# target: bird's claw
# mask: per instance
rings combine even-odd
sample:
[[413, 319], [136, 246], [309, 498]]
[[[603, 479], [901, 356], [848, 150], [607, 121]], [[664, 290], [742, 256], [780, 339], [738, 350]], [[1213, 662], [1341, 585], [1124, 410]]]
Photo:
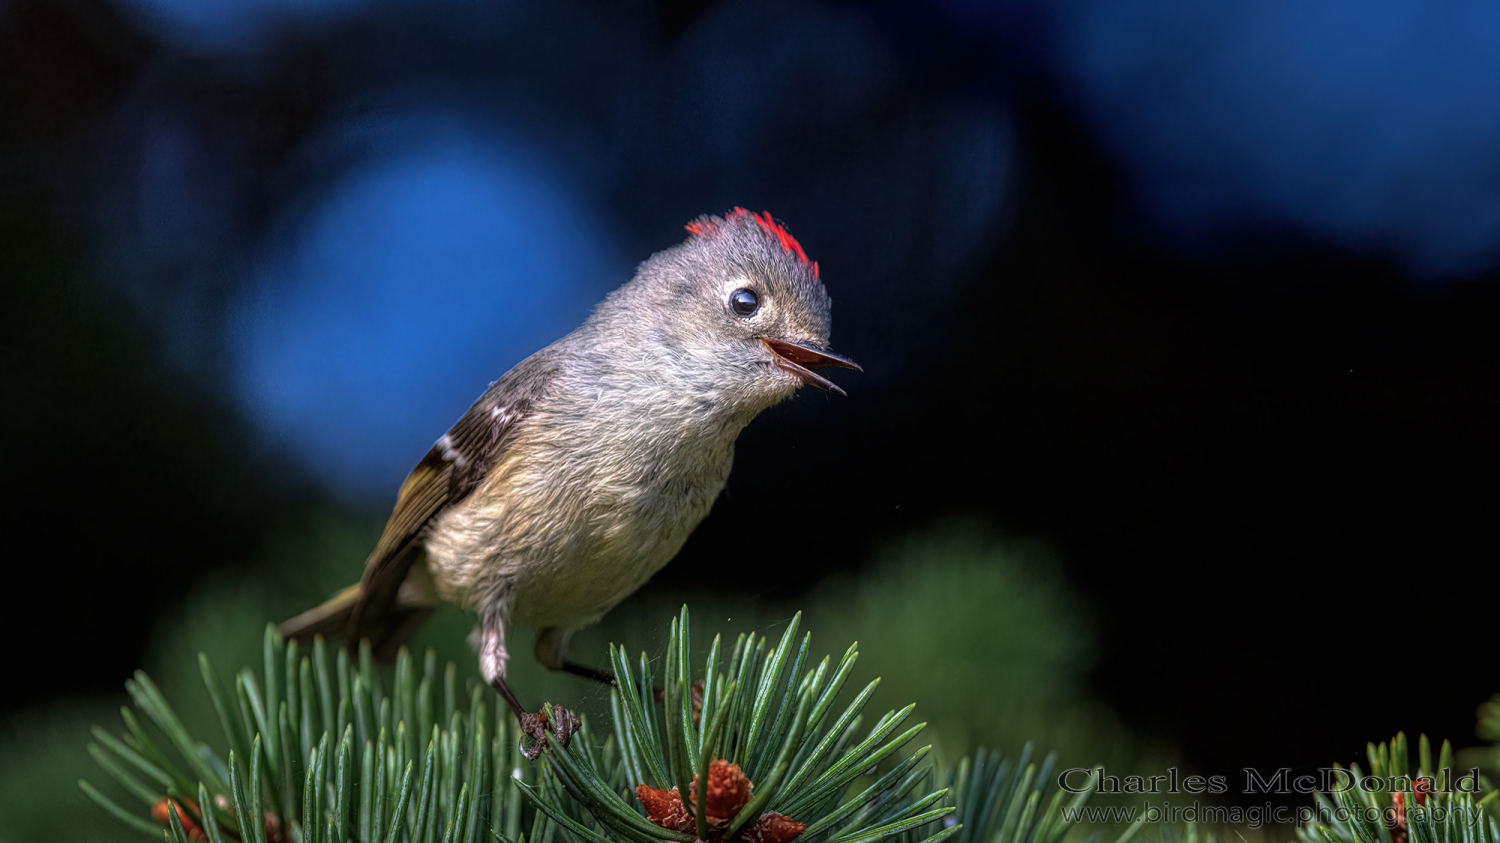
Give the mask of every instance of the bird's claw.
[[523, 734], [529, 736], [534, 740], [531, 747], [522, 746], [520, 750], [523, 756], [530, 760], [535, 760], [540, 756], [547, 746], [546, 728], [548, 723], [546, 711], [535, 713], [528, 713], [520, 716], [520, 729]]
[[556, 721], [551, 726], [563, 748], [567, 748], [573, 735], [577, 733], [581, 727], [581, 720], [567, 709], [554, 705], [551, 710]]
[[520, 718], [520, 726], [522, 733], [532, 738], [534, 743], [530, 747], [521, 746], [521, 752], [528, 760], [534, 760], [541, 756], [549, 744], [548, 731], [552, 731], [563, 748], [568, 747], [571, 739], [581, 726], [580, 720], [568, 710], [559, 706], [553, 706], [549, 709], [553, 717], [549, 719], [549, 710], [545, 708], [536, 713], [523, 714]]

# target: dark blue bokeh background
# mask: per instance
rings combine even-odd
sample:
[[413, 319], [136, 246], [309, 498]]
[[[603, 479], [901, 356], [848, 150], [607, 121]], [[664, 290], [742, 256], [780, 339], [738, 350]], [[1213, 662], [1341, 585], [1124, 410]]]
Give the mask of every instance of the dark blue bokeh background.
[[[818, 261], [836, 304], [834, 345], [866, 365], [843, 401], [805, 394], [746, 431], [729, 494], [667, 572], [690, 583], [730, 589], [747, 568], [790, 594], [824, 571], [855, 570], [880, 541], [956, 513], [1053, 543], [1106, 634], [1095, 690], [1133, 724], [1176, 738], [1205, 769], [1341, 758], [1396, 728], [1429, 728], [1464, 742], [1494, 678], [1468, 670], [1469, 647], [1490, 634], [1497, 581], [1488, 527], [1496, 468], [1500, 234], [1500, 7], [1484, 2], [1101, 2], [401, 2], [397, 0], [0, 0], [0, 279], [5, 284], [4, 459], [19, 493], [6, 512], [14, 593], [41, 595], [69, 619], [44, 623], [99, 666], [85, 675], [37, 662], [50, 694], [112, 686], [136, 660], [153, 616], [212, 568], [247, 564], [272, 530], [312, 505], [383, 511], [405, 472], [494, 377], [575, 325], [648, 254], [678, 241], [689, 218], [739, 205], [774, 211]], [[1373, 701], [1354, 713], [1304, 682], [1354, 640], [1368, 661], [1347, 678]], [[1457, 676], [1434, 691], [1399, 679], [1417, 659]], [[778, 520], [777, 502], [806, 500], [798, 519]], [[769, 561], [750, 537], [769, 535], [779, 550]], [[36, 629], [36, 619], [13, 612], [8, 631]]]

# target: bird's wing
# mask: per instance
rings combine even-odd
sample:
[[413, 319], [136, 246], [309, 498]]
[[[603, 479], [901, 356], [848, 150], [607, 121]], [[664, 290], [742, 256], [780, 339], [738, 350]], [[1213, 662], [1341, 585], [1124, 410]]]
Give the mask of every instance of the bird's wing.
[[390, 613], [401, 585], [420, 553], [427, 528], [436, 516], [471, 493], [513, 442], [522, 423], [557, 371], [543, 352], [520, 363], [489, 388], [445, 436], [439, 439], [404, 481], [392, 514], [377, 545], [368, 558], [357, 601], [350, 616], [350, 640], [358, 641], [362, 637], [380, 637], [376, 631]]

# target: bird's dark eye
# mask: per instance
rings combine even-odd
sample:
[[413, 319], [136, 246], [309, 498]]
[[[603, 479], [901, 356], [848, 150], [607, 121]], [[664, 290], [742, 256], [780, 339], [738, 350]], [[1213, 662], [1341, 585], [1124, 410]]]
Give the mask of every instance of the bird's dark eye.
[[758, 310], [759, 302], [757, 294], [750, 289], [742, 288], [731, 293], [729, 303], [734, 313], [743, 317], [751, 316]]

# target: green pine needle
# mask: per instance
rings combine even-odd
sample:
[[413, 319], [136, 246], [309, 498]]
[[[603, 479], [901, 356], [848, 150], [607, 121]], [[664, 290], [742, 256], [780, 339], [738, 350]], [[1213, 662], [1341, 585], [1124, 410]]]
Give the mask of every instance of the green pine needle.
[[[1367, 745], [1368, 778], [1357, 764], [1346, 769], [1351, 786], [1331, 793], [1314, 794], [1318, 820], [1298, 829], [1297, 836], [1301, 843], [1393, 843], [1397, 838], [1392, 832], [1396, 818], [1396, 795], [1400, 793], [1405, 815], [1406, 835], [1410, 843], [1500, 843], [1500, 830], [1490, 809], [1497, 793], [1486, 777], [1478, 778], [1479, 792], [1460, 791], [1457, 784], [1464, 771], [1454, 770], [1452, 745], [1444, 741], [1434, 766], [1430, 742], [1425, 735], [1419, 736], [1417, 757], [1418, 768], [1413, 778], [1408, 741], [1404, 733], [1399, 733], [1388, 743]], [[1434, 791], [1417, 804], [1416, 778], [1431, 777]]]
[[[680, 843], [731, 841], [770, 810], [807, 825], [801, 843], [1059, 843], [1066, 831], [1061, 790], [1042, 791], [1052, 764], [1028, 765], [1029, 747], [1015, 766], [983, 752], [940, 788], [928, 747], [902, 752], [925, 724], [900, 729], [913, 707], [885, 714], [861, 737], [864, 710], [878, 681], [872, 681], [845, 703], [837, 702], [859, 656], [853, 645], [837, 660], [811, 658], [811, 635], [799, 635], [799, 614], [776, 640], [741, 634], [727, 652], [717, 635], [703, 653], [693, 651], [687, 607], [670, 624], [661, 675], [654, 673], [647, 653], [634, 664], [622, 647], [610, 646], [608, 658], [619, 685], [610, 695], [610, 728], [597, 738], [587, 719], [566, 748], [553, 735], [540, 763], [525, 762], [510, 710], [493, 702], [489, 688], [426, 653], [420, 663], [403, 648], [389, 676], [376, 667], [367, 641], [353, 654], [316, 638], [310, 648], [284, 641], [268, 626], [259, 669], [242, 668], [228, 686], [205, 655], [198, 664], [225, 754], [189, 733], [170, 704], [143, 671], [126, 683], [135, 709], [122, 709], [123, 737], [95, 728], [89, 750], [106, 775], [146, 810], [130, 811], [84, 780], [79, 785], [92, 801], [127, 827], [156, 839], [186, 840], [190, 820], [214, 843], [385, 841], [389, 843]], [[709, 818], [705, 787], [694, 801], [687, 793], [721, 761], [739, 764], [753, 783], [753, 796], [733, 818]], [[695, 833], [663, 828], [648, 817], [635, 792], [638, 785], [679, 791]], [[1387, 766], [1406, 761], [1404, 743], [1371, 750]], [[1354, 833], [1315, 843], [1390, 843]], [[1410, 843], [1449, 841], [1421, 826]], [[166, 828], [148, 818], [170, 797]], [[1500, 843], [1491, 832], [1454, 843]], [[654, 697], [657, 684], [666, 689], [664, 704]], [[1067, 806], [1077, 808], [1090, 794], [1082, 793]]]

